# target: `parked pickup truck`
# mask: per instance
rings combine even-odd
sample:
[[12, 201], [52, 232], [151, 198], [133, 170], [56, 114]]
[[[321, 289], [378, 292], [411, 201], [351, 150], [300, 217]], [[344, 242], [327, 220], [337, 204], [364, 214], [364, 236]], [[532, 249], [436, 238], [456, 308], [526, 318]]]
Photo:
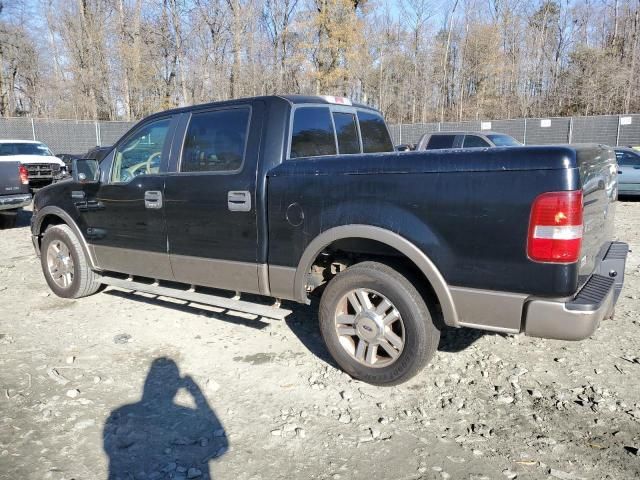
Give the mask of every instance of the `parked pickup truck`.
[[31, 201], [31, 195], [29, 192], [29, 179], [26, 167], [19, 162], [15, 161], [2, 161], [0, 156], [0, 228], [12, 228], [15, 224], [17, 214], [21, 208], [28, 205]]
[[73, 176], [36, 193], [32, 226], [33, 242], [50, 288], [61, 297], [79, 298], [97, 292], [102, 284], [276, 316], [271, 306], [224, 297], [213, 288], [310, 303], [310, 294], [319, 294], [319, 325], [328, 350], [338, 364], [353, 377], [375, 384], [396, 384], [413, 376], [433, 357], [444, 325], [568, 340], [589, 338], [603, 319], [611, 315], [623, 283], [627, 244], [613, 241], [617, 173], [614, 152], [605, 146], [549, 146], [397, 153], [379, 111], [335, 97], [271, 96], [208, 104], [162, 112], [142, 120], [120, 140], [98, 166], [96, 160], [75, 160]]
[[0, 161], [9, 160], [14, 161], [18, 161], [27, 168], [29, 174], [30, 184], [31, 188], [37, 188], [48, 185], [55, 181], [66, 169], [65, 163], [54, 155], [46, 145], [40, 142], [27, 140], [10, 140], [2, 139], [0, 142]]

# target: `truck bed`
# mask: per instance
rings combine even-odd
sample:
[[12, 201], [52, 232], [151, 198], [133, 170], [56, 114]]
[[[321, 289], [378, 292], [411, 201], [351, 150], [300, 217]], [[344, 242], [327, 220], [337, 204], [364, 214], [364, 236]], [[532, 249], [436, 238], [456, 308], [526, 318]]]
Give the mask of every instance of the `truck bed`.
[[[287, 161], [269, 172], [269, 222], [270, 264], [291, 266], [316, 235], [334, 226], [348, 224], [362, 224], [378, 226], [400, 234], [424, 251], [452, 286], [557, 297], [573, 295], [594, 269], [596, 259], [604, 254], [613, 224], [615, 189], [614, 155], [609, 148], [594, 146], [577, 148], [546, 146], [365, 155], [349, 162], [345, 156], [331, 156]], [[581, 260], [572, 264], [550, 264], [531, 262], [526, 253], [529, 218], [533, 200], [543, 192], [582, 189], [585, 193], [585, 230]], [[305, 206], [305, 228], [295, 230], [286, 222], [284, 209], [294, 201]]]

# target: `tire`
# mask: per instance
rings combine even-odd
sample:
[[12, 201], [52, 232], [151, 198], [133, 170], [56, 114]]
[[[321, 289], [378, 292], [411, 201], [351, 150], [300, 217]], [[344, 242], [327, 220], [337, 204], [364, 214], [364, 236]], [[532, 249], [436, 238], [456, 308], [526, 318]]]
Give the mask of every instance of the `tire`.
[[[352, 266], [337, 275], [329, 282], [321, 298], [319, 312], [320, 329], [328, 351], [341, 368], [354, 378], [376, 385], [395, 385], [405, 382], [422, 370], [435, 354], [441, 333], [433, 321], [433, 317], [423, 297], [410, 281], [396, 270], [382, 263], [367, 261]], [[356, 303], [360, 305], [360, 313], [357, 313]]]
[[[44, 234], [41, 244], [41, 265], [47, 283], [52, 291], [58, 296], [64, 298], [79, 298], [94, 294], [99, 290], [101, 286], [98, 275], [90, 268], [80, 242], [69, 226], [63, 224], [49, 227]], [[56, 280], [53, 272], [58, 273], [62, 271], [67, 272]], [[51, 252], [55, 259], [50, 255], [50, 247]], [[56, 250], [60, 256], [56, 256]]]

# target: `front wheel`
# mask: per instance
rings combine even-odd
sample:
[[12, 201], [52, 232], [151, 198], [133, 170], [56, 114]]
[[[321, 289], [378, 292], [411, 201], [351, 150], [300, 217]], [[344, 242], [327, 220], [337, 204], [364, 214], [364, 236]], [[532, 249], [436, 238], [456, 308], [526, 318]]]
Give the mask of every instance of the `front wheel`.
[[392, 385], [402, 383], [417, 374], [436, 353], [440, 335], [423, 297], [407, 278], [394, 269], [382, 263], [367, 261], [355, 265], [337, 275], [327, 286], [322, 296], [319, 314], [321, 332], [330, 354], [340, 366], [353, 377], [377, 385]]
[[57, 296], [65, 298], [78, 298], [90, 295], [98, 291], [101, 286], [98, 275], [89, 267], [87, 259], [78, 239], [69, 226], [63, 224], [50, 227], [46, 230], [41, 243], [41, 265], [46, 280], [50, 288]]

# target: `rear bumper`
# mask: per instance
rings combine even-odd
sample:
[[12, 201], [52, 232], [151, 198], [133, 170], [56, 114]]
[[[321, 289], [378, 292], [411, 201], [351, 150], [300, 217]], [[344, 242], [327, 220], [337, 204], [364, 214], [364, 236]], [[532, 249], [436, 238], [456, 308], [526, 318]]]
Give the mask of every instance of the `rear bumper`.
[[30, 194], [17, 194], [13, 195], [0, 196], [0, 211], [5, 210], [9, 210], [18, 209], [23, 207], [28, 206], [32, 198]]
[[602, 320], [611, 314], [623, 287], [625, 263], [629, 248], [627, 243], [613, 242], [596, 271], [589, 279], [575, 297], [567, 299], [532, 299], [525, 302], [523, 314], [524, 333], [529, 336], [566, 340], [581, 340], [593, 334]]

